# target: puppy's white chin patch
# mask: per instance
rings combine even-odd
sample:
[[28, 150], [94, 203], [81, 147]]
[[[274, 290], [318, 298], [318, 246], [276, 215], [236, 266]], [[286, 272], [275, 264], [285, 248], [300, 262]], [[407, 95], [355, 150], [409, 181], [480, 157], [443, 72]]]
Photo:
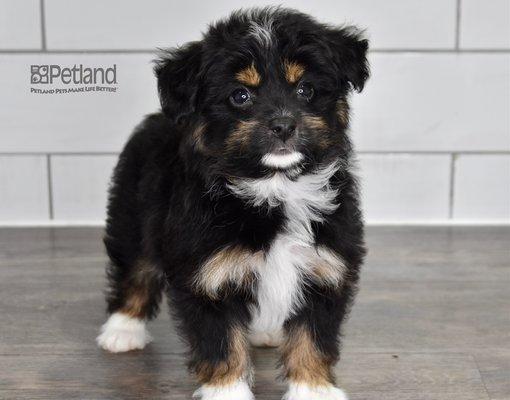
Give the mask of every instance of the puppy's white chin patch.
[[139, 319], [133, 318], [121, 313], [114, 313], [109, 318], [105, 324], [101, 328], [101, 332], [96, 341], [101, 348], [113, 353], [124, 352], [137, 349], [143, 349], [152, 339], [145, 327], [145, 322]]
[[203, 400], [255, 400], [253, 395], [248, 384], [245, 380], [240, 380], [230, 385], [222, 386], [218, 386], [204, 385], [197, 390], [193, 393], [193, 398], [197, 398]]
[[331, 385], [325, 386], [310, 386], [306, 384], [300, 383], [290, 383], [287, 393], [283, 396], [282, 400], [348, 400], [348, 398], [344, 391]]
[[261, 161], [263, 165], [274, 168], [278, 168], [283, 169], [291, 167], [303, 160], [303, 154], [299, 152], [293, 152], [288, 154], [279, 154], [269, 153], [263, 156]]

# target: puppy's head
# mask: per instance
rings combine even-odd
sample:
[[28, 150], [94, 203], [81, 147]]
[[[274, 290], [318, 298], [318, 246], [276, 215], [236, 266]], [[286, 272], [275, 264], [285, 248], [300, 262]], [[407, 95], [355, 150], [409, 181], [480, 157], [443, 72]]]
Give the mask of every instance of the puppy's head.
[[321, 24], [309, 17], [296, 11], [278, 8], [267, 8], [236, 12], [227, 19], [212, 25], [202, 40], [165, 53], [155, 67], [163, 112], [177, 123], [185, 126], [189, 134], [186, 141], [194, 157], [199, 157], [209, 171], [229, 177], [259, 177], [279, 171], [290, 174], [299, 174], [347, 155], [351, 147], [345, 133], [349, 119], [348, 94], [352, 89], [361, 91], [368, 76], [367, 52], [368, 42], [352, 27], [335, 28]]

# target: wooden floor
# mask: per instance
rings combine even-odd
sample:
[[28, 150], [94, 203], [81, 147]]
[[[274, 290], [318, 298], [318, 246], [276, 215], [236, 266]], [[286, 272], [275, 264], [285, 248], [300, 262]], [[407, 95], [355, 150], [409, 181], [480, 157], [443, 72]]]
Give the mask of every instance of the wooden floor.
[[[405, 228], [375, 227], [368, 230], [369, 256], [362, 275], [361, 290], [346, 329], [343, 356], [337, 370], [338, 379], [353, 400], [510, 400], [510, 228], [495, 227], [479, 228]], [[195, 386], [184, 368], [183, 347], [175, 335], [166, 309], [149, 327], [156, 341], [142, 351], [116, 355], [108, 354], [96, 348], [94, 341], [98, 328], [105, 318], [103, 298], [105, 258], [100, 240], [101, 230], [93, 228], [27, 229], [0, 230], [0, 399], [190, 399]], [[253, 356], [256, 372], [255, 392], [258, 400], [280, 399], [285, 387], [275, 379], [277, 354], [272, 350], [255, 350]]]

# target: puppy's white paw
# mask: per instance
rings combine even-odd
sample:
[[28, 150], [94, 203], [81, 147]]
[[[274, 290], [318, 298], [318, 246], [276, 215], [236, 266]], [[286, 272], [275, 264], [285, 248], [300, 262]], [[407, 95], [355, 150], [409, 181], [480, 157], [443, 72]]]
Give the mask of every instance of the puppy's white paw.
[[289, 383], [289, 388], [286, 394], [284, 395], [282, 400], [348, 400], [348, 398], [344, 391], [331, 385], [329, 386], [317, 386], [313, 387], [305, 384]]
[[253, 400], [255, 399], [253, 395], [247, 382], [243, 380], [240, 380], [235, 383], [231, 385], [225, 386], [216, 386], [204, 385], [194, 392], [193, 398], [199, 398], [202, 400]]
[[97, 344], [104, 349], [112, 353], [124, 352], [137, 349], [142, 349], [152, 340], [145, 326], [145, 322], [139, 319], [133, 318], [121, 313], [114, 313], [109, 318], [105, 324], [101, 328], [101, 333], [96, 339]]
[[249, 342], [256, 347], [276, 347], [280, 346], [283, 342], [283, 331], [276, 331], [274, 332], [253, 332], [248, 335]]

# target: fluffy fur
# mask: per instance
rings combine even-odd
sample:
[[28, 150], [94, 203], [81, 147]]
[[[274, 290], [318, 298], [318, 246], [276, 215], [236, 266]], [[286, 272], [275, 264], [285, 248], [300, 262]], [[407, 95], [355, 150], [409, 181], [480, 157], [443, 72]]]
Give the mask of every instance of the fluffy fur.
[[145, 322], [135, 318], [130, 317], [121, 313], [114, 313], [109, 318], [107, 322], [102, 326], [100, 335], [96, 338], [99, 346], [108, 351], [115, 353], [120, 352], [124, 352], [137, 349], [143, 349], [152, 339], [145, 327]]
[[163, 53], [155, 65], [162, 111], [147, 117], [132, 135], [121, 154], [113, 176], [109, 199], [105, 244], [110, 259], [108, 309], [111, 315], [97, 342], [109, 351], [124, 351], [142, 347], [149, 340], [143, 322], [156, 316], [163, 291], [190, 350], [190, 367], [202, 385], [195, 395], [207, 400], [252, 398], [246, 378], [250, 373], [248, 338], [260, 345], [283, 344], [282, 364], [290, 385], [286, 399], [344, 399], [343, 392], [335, 388], [332, 367], [339, 357], [339, 331], [353, 298], [364, 253], [363, 230], [356, 181], [351, 171], [352, 148], [348, 135], [348, 100], [351, 90], [361, 90], [368, 76], [367, 41], [353, 28], [325, 26], [298, 12], [278, 7], [237, 12], [212, 25], [202, 40]]
[[301, 384], [290, 383], [288, 392], [284, 395], [283, 400], [348, 400], [346, 394], [340, 389], [336, 388], [332, 386], [327, 386], [311, 387], [307, 385]]
[[240, 380], [232, 384], [224, 386], [217, 386], [203, 385], [193, 393], [193, 398], [199, 398], [203, 400], [254, 400], [254, 397], [247, 382], [244, 380]]

